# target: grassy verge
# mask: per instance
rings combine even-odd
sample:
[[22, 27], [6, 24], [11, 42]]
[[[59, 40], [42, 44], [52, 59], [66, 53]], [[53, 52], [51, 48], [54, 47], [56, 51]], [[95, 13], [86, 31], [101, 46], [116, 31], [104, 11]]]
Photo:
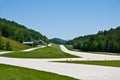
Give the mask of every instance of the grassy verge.
[[107, 60], [105, 61], [57, 61], [59, 62], [72, 63], [78, 64], [82, 64], [95, 65], [106, 66], [119, 67], [120, 67], [120, 60], [116, 61], [118, 60], [111, 61], [113, 60]]
[[19, 52], [19, 51], [11, 53], [5, 54], [1, 54], [0, 56], [10, 57], [19, 58], [77, 58], [77, 56], [76, 56], [62, 52], [59, 46], [60, 45], [57, 45], [53, 44], [52, 47], [48, 47], [42, 48], [29, 52]]
[[70, 50], [73, 50], [74, 49], [72, 45], [65, 45], [66, 48]]
[[0, 64], [0, 80], [78, 80], [70, 77], [69, 77], [56, 74], [48, 72], [34, 70], [32, 69], [25, 68], [13, 66], [2, 64]]
[[76, 51], [81, 51], [77, 49], [74, 49], [73, 45], [63, 45], [69, 50]]

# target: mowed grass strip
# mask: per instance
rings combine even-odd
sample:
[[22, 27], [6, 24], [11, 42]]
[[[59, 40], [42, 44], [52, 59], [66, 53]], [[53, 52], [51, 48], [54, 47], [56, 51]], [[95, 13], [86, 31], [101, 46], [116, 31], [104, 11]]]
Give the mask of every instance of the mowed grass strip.
[[74, 49], [72, 45], [64, 45], [67, 49], [72, 50]]
[[68, 50], [77, 51], [78, 52], [82, 52], [79, 50], [74, 48], [73, 45], [64, 45]]
[[65, 76], [52, 73], [43, 71], [39, 71], [31, 69], [20, 67], [13, 66], [2, 64], [0, 64], [0, 80], [77, 80], [77, 79], [70, 77]]
[[47, 47], [38, 49], [30, 52], [18, 52], [20, 51], [6, 54], [1, 54], [0, 56], [10, 57], [19, 58], [77, 58], [77, 56], [76, 56], [62, 52], [60, 49], [59, 45], [54, 44], [50, 47]]
[[104, 61], [56, 61], [59, 62], [69, 63], [82, 64], [94, 65], [107, 66], [116, 67], [120, 67], [120, 60], [108, 60]]

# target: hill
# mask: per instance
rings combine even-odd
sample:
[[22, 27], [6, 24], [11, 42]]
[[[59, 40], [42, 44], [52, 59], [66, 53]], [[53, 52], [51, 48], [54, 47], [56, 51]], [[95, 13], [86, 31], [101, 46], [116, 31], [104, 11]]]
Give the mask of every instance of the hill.
[[85, 51], [94, 51], [109, 52], [114, 52], [119, 53], [120, 51], [120, 27], [118, 27], [114, 29], [111, 28], [110, 30], [106, 31], [107, 30], [103, 31], [100, 31], [96, 34], [91, 35], [83, 36], [78, 37], [70, 41], [69, 44], [71, 44], [75, 47], [73, 48], [79, 49]]
[[59, 44], [66, 44], [68, 42], [65, 40], [57, 38], [52, 38], [54, 39], [50, 39], [49, 42]]
[[[17, 50], [23, 50], [29, 48], [30, 48], [30, 46], [24, 45], [19, 42], [8, 38], [3, 37], [1, 38], [3, 42], [3, 46], [4, 44], [5, 45], [5, 43], [9, 42], [12, 48], [12, 50], [16, 51]], [[4, 46], [4, 47], [5, 47], [5, 46]]]
[[23, 25], [16, 23], [16, 22], [1, 18], [0, 19], [0, 31], [1, 35], [7, 38], [9, 38], [20, 42], [27, 41], [32, 41], [41, 39], [42, 40], [46, 42], [48, 41], [47, 37], [38, 32], [31, 29], [29, 29]]

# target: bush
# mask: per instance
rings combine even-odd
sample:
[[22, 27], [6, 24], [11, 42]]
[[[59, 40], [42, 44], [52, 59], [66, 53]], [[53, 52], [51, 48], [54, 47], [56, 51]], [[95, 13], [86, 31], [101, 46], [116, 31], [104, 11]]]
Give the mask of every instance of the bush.
[[6, 50], [11, 51], [12, 51], [12, 47], [9, 42], [7, 42], [5, 48], [6, 46]]

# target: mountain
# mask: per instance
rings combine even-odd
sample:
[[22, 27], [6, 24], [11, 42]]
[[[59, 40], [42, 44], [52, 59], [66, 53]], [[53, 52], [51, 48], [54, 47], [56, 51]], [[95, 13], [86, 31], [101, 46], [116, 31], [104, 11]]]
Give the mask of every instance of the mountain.
[[120, 53], [120, 26], [114, 29], [111, 28], [110, 30], [106, 31], [106, 30], [104, 31], [100, 31], [96, 34], [91, 35], [83, 36], [78, 37], [70, 41], [69, 44], [71, 44], [75, 47], [73, 48], [79, 49], [85, 51], [94, 51], [109, 52], [113, 52]]
[[59, 44], [65, 44], [69, 41], [61, 39], [57, 38], [52, 38], [54, 39], [50, 39], [49, 42]]
[[29, 29], [23, 25], [17, 23], [13, 21], [8, 20], [3, 18], [0, 18], [0, 31], [1, 35], [7, 38], [8, 38], [18, 41], [22, 43], [24, 41], [32, 41], [41, 39], [42, 40], [46, 42], [48, 41], [47, 37], [36, 31], [31, 29]]

